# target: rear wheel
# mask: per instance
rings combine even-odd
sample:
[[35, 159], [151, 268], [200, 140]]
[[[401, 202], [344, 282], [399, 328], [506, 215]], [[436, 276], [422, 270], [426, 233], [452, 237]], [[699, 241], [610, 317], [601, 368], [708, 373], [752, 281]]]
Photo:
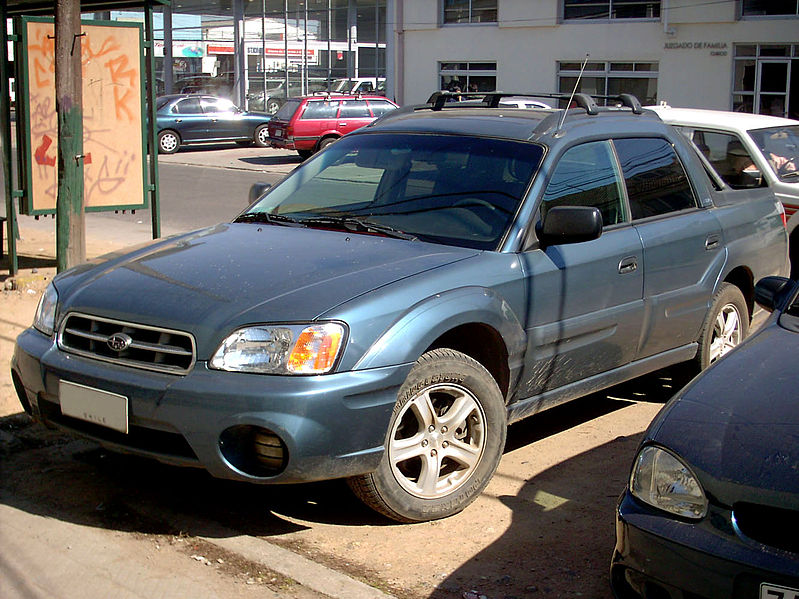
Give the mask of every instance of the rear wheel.
[[177, 152], [180, 146], [180, 137], [176, 132], [169, 130], [162, 130], [158, 136], [158, 148], [160, 153], [171, 154]]
[[385, 516], [401, 522], [418, 522], [446, 517], [461, 511], [481, 493], [491, 478], [500, 460], [506, 437], [506, 411], [500, 390], [489, 372], [475, 360], [457, 351], [446, 349], [437, 349], [424, 354], [414, 366], [400, 390], [389, 427], [383, 459], [375, 472], [349, 479], [349, 485], [362, 501]]
[[256, 146], [261, 147], [266, 147], [269, 145], [269, 141], [268, 124], [263, 124], [258, 126], [255, 130], [254, 135], [254, 142]]
[[700, 369], [706, 368], [741, 343], [748, 334], [749, 324], [749, 313], [743, 294], [736, 286], [725, 282], [720, 287], [713, 299], [711, 307], [705, 320], [699, 340], [699, 349], [696, 360]]
[[317, 151], [321, 151], [322, 150], [336, 141], [337, 141], [337, 137], [326, 137], [321, 140], [318, 145]]
[[266, 104], [266, 112], [271, 115], [274, 115], [279, 109], [281, 105], [279, 101], [273, 99], [269, 99]]

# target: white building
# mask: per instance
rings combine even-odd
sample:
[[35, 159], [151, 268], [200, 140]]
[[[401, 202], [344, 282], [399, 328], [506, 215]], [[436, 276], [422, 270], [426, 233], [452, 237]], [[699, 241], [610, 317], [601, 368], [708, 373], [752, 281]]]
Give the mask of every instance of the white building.
[[424, 102], [433, 90], [459, 88], [463, 91], [571, 92], [583, 62], [589, 56], [578, 90], [598, 94], [634, 93], [645, 103], [667, 100], [672, 105], [767, 113], [799, 118], [799, 1], [790, 0], [441, 0], [395, 0], [388, 5], [395, 24], [390, 40], [389, 73], [394, 95], [400, 103]]

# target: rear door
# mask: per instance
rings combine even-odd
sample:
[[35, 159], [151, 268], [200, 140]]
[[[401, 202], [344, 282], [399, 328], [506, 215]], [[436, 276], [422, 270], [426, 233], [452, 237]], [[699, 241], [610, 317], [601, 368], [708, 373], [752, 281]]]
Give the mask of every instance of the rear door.
[[368, 124], [374, 119], [365, 100], [346, 99], [341, 101], [338, 118], [337, 129], [340, 134], [344, 135]]
[[336, 133], [336, 121], [340, 100], [332, 100], [324, 97], [319, 99], [311, 99], [307, 101], [305, 107], [299, 115], [293, 119], [292, 130], [296, 149], [306, 149], [313, 150], [321, 136], [328, 133]]
[[553, 169], [539, 208], [542, 218], [553, 206], [587, 206], [599, 208], [604, 226], [600, 237], [594, 241], [537, 248], [522, 254], [528, 298], [527, 332], [528, 342], [524, 371], [519, 388], [519, 398], [534, 396], [624, 365], [634, 360], [643, 321], [643, 292], [642, 245], [637, 231], [630, 224], [624, 199], [623, 182], [609, 141], [597, 141], [574, 146], [568, 149], [551, 166], [543, 165], [542, 171]]
[[633, 138], [613, 140], [625, 180], [633, 225], [641, 238], [643, 246], [644, 295], [646, 305], [646, 323], [638, 352], [639, 359], [693, 342], [697, 339], [719, 276], [725, 261], [724, 242], [720, 224], [710, 210], [698, 207], [697, 195], [672, 144], [664, 138]]

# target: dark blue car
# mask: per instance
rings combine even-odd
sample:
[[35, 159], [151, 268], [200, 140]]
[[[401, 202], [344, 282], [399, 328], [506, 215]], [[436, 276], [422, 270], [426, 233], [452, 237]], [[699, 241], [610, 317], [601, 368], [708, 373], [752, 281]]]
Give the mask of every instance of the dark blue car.
[[757, 283], [756, 300], [774, 313], [764, 327], [695, 380], [667, 404], [649, 428], [633, 464], [630, 482], [618, 506], [615, 551], [610, 569], [614, 594], [619, 598], [704, 598], [799, 599], [799, 372], [795, 366], [799, 348], [799, 285], [787, 279], [771, 276]]
[[271, 117], [267, 114], [245, 111], [239, 108], [228, 99], [205, 95], [180, 94], [159, 97], [156, 102], [157, 112], [158, 148], [160, 153], [170, 154], [176, 152], [182, 145], [213, 142], [236, 142], [242, 145], [254, 144], [265, 148], [268, 144], [268, 134], [267, 125]]

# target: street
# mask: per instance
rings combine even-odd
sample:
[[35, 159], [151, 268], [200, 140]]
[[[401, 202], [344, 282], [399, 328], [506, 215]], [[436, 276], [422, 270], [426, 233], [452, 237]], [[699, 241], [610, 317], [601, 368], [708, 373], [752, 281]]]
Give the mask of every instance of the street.
[[[610, 597], [607, 572], [614, 541], [614, 506], [628, 475], [629, 466], [642, 432], [678, 384], [662, 372], [553, 409], [511, 426], [500, 468], [484, 493], [464, 512], [448, 519], [411, 525], [391, 523], [362, 506], [343, 481], [287, 486], [256, 486], [213, 479], [205, 473], [112, 453], [32, 423], [21, 411], [7, 375], [13, 337], [30, 323], [38, 296], [53, 268], [43, 241], [51, 238], [54, 219], [20, 218], [22, 260], [30, 281], [28, 288], [3, 292], [0, 343], [6, 410], [0, 412], [0, 570], [4, 597], [102, 597], [114, 593], [127, 597], [244, 597], [267, 594], [284, 597], [384, 597], [383, 593], [406, 599], [502, 599], [508, 597]], [[197, 148], [160, 158], [162, 227], [166, 235], [228, 220], [245, 207], [250, 184], [260, 181], [275, 183], [300, 162], [296, 155], [273, 150]], [[87, 235], [92, 255], [148, 238], [150, 211], [133, 214], [89, 214]], [[164, 581], [171, 570], [178, 575], [169, 585]]]

